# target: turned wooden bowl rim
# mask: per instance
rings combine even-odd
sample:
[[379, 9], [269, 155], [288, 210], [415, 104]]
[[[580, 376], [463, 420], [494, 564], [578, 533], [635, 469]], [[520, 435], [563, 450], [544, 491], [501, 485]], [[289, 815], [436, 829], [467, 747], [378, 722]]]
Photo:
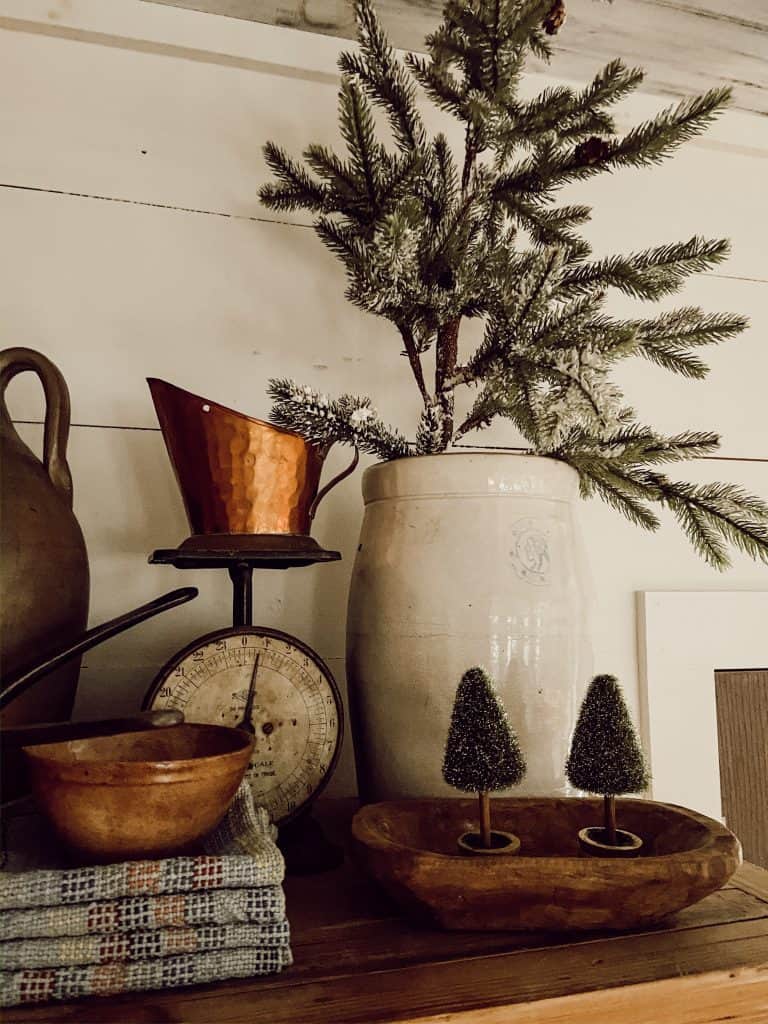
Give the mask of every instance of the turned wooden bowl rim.
[[[578, 830], [578, 839], [586, 845], [600, 849], [611, 850], [616, 849], [629, 852], [639, 850], [645, 845], [644, 838], [629, 830], [617, 827], [615, 834], [627, 837], [632, 841], [628, 843], [612, 845], [601, 841], [589, 833], [605, 832], [605, 828], [602, 824], [595, 826], [587, 826]], [[694, 851], [704, 847], [694, 847]]]
[[[459, 803], [461, 798], [438, 797], [395, 800], [364, 805], [356, 813], [352, 823], [352, 831], [355, 839], [368, 847], [389, 853], [399, 851], [426, 858], [452, 862], [460, 862], [492, 866], [498, 863], [494, 858], [468, 858], [459, 853], [448, 853], [411, 845], [383, 834], [378, 824], [384, 810], [416, 810], [419, 805], [430, 807], [441, 804]], [[707, 829], [700, 843], [687, 849], [659, 854], [647, 854], [631, 862], [641, 870], [645, 867], [650, 870], [655, 862], [662, 861], [668, 863], [676, 861], [682, 864], [700, 860], [702, 856], [717, 850], [724, 854], [737, 858], [737, 863], [742, 863], [740, 841], [725, 825], [703, 814], [675, 804], [641, 799], [623, 799], [620, 804], [636, 809], [660, 808], [673, 812], [674, 816], [687, 818]], [[528, 856], [523, 853], [508, 860], [506, 870], [514, 870], [534, 863], [541, 868], [544, 864], [561, 865], [566, 861], [570, 872], [592, 874], [596, 871], [626, 873], [627, 860], [606, 858], [583, 858], [576, 853]], [[602, 808], [602, 800], [576, 797], [505, 797], [498, 800], [508, 807], [547, 803], [557, 804], [568, 799]]]
[[466, 831], [457, 836], [457, 846], [468, 855], [478, 855], [482, 857], [503, 856], [511, 856], [517, 854], [521, 846], [521, 841], [517, 835], [506, 830], [491, 828], [491, 836], [499, 836], [506, 839], [505, 845], [487, 848], [480, 846], [475, 846], [465, 840], [470, 836], [480, 838], [480, 833], [476, 831]]
[[[26, 758], [44, 773], [71, 781], [75, 779], [83, 784], [102, 784], [108, 781], [108, 777], [118, 771], [123, 777], [140, 776], [150, 785], [154, 775], [199, 773], [219, 767], [226, 770], [228, 761], [239, 761], [247, 751], [249, 758], [255, 742], [254, 736], [242, 729], [210, 723], [182, 723], [161, 730], [151, 729], [121, 733], [106, 737], [96, 737], [89, 739], [30, 745], [22, 748]], [[74, 744], [84, 745], [93, 741], [114, 740], [129, 737], [138, 740], [149, 735], [160, 742], [164, 739], [172, 739], [171, 732], [178, 736], [180, 731], [229, 737], [233, 741], [231, 749], [191, 756], [150, 759], [125, 759], [88, 756], [71, 759], [61, 755]]]

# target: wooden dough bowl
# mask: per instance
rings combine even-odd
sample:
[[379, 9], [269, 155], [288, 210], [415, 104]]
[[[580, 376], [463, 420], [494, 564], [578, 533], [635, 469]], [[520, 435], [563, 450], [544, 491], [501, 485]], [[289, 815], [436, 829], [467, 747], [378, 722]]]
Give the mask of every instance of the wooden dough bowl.
[[456, 837], [477, 826], [475, 799], [434, 799], [385, 802], [362, 807], [352, 824], [354, 847], [365, 867], [405, 910], [444, 928], [459, 930], [562, 930], [625, 929], [654, 924], [724, 886], [742, 860], [739, 840], [720, 823], [682, 807], [637, 799], [617, 800], [617, 822], [645, 839], [642, 854], [634, 860], [580, 857], [577, 837], [579, 828], [602, 825], [602, 800], [571, 798], [500, 798], [491, 801], [492, 827], [515, 833], [522, 841], [518, 856], [489, 858], [460, 855]]
[[25, 747], [27, 769], [34, 797], [62, 839], [81, 862], [98, 862], [160, 857], [188, 851], [220, 822], [233, 798], [249, 764], [255, 738], [239, 729], [203, 724], [182, 724], [170, 727]]

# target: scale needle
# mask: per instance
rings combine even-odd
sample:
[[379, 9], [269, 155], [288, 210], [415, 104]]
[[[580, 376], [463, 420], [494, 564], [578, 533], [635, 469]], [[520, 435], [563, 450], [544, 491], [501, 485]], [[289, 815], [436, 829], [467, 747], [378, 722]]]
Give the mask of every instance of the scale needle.
[[255, 729], [252, 722], [252, 716], [253, 704], [255, 693], [255, 688], [260, 657], [258, 652], [255, 657], [254, 665], [252, 670], [244, 712], [243, 720], [239, 723], [238, 727], [250, 733], [255, 735]]

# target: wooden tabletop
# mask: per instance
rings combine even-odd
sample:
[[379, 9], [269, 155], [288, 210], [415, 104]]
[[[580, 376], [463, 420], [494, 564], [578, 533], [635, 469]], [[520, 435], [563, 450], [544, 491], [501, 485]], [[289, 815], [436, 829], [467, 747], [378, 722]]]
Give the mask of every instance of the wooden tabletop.
[[286, 888], [295, 966], [272, 978], [7, 1010], [3, 1022], [33, 1021], [114, 1024], [370, 1024], [417, 1021], [421, 1024], [588, 1024], [703, 1024], [727, 1020], [731, 1024], [768, 1024], [768, 871], [744, 864], [728, 886], [678, 915], [664, 926], [642, 932], [571, 936], [535, 933], [448, 933], [410, 923], [370, 881], [349, 864], [325, 874], [287, 880]]

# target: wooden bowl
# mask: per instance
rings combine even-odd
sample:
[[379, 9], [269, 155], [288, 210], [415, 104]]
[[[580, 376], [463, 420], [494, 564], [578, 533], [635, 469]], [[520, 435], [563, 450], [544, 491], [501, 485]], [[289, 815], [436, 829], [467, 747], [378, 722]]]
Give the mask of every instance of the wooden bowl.
[[98, 862], [159, 857], [184, 851], [215, 827], [224, 815], [247, 769], [255, 739], [242, 730], [207, 724], [184, 724], [171, 727], [26, 747], [27, 768], [33, 794], [65, 843], [83, 860]]
[[618, 822], [645, 839], [641, 855], [632, 860], [579, 857], [578, 833], [581, 828], [601, 825], [602, 799], [502, 798], [491, 801], [492, 827], [513, 832], [522, 840], [519, 856], [503, 858], [470, 858], [457, 852], [456, 837], [475, 827], [476, 800], [436, 798], [387, 802], [365, 806], [355, 816], [352, 827], [354, 846], [367, 870], [406, 910], [450, 930], [569, 930], [622, 929], [651, 925], [697, 901], [725, 884], [741, 862], [740, 841], [720, 823], [685, 808], [636, 799], [616, 801]]

